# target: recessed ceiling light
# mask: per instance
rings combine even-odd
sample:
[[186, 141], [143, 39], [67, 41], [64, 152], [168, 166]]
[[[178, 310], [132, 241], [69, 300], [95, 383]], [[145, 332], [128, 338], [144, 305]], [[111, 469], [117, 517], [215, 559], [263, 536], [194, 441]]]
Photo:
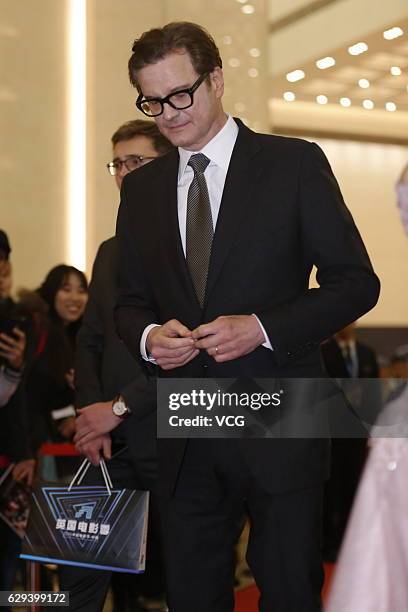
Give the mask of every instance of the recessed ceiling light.
[[393, 102], [387, 102], [385, 105], [386, 110], [390, 112], [393, 112], [397, 110], [397, 107], [395, 103]]
[[294, 101], [296, 98], [295, 94], [294, 93], [290, 91], [286, 91], [285, 93], [284, 91], [283, 97], [285, 101], [290, 102]]
[[255, 78], [258, 77], [259, 73], [257, 69], [255, 68], [251, 68], [248, 70], [248, 74], [251, 78]]
[[399, 27], [394, 27], [392, 28], [387, 30], [383, 32], [383, 38], [387, 40], [392, 40], [404, 34], [403, 30]]
[[303, 70], [297, 69], [299, 70], [295, 70], [287, 74], [286, 77], [289, 82], [295, 82], [300, 80], [304, 78], [305, 77], [305, 73]]
[[319, 95], [316, 97], [316, 101], [317, 103], [322, 105], [327, 104], [328, 100], [327, 96], [323, 95]]
[[320, 69], [326, 69], [335, 65], [335, 59], [332, 57], [328, 56], [328, 57], [323, 58], [316, 61], [316, 66]]
[[251, 48], [249, 51], [250, 55], [253, 57], [259, 57], [261, 55], [261, 51], [257, 48]]
[[228, 62], [231, 67], [235, 68], [240, 66], [240, 62], [238, 58], [230, 58]]
[[348, 52], [352, 55], [358, 55], [367, 51], [368, 50], [368, 46], [365, 42], [360, 42], [353, 45], [348, 48]]
[[370, 85], [370, 83], [367, 79], [363, 78], [361, 79], [359, 79], [358, 84], [360, 87], [365, 89], [369, 87]]
[[228, 35], [223, 37], [222, 42], [227, 45], [231, 44], [232, 42], [232, 37]]
[[401, 68], [396, 66], [392, 66], [390, 69], [390, 73], [394, 76], [399, 76], [403, 73], [402, 72]]
[[253, 5], [249, 4], [244, 4], [246, 5], [242, 6], [241, 11], [245, 14], [249, 15], [254, 13], [255, 12], [255, 8]]
[[344, 107], [349, 107], [351, 106], [351, 102], [350, 98], [346, 97], [342, 97], [341, 99], [340, 97], [340, 104]]
[[373, 101], [369, 99], [364, 99], [362, 103], [363, 107], [367, 110], [372, 110], [374, 107], [374, 103]]

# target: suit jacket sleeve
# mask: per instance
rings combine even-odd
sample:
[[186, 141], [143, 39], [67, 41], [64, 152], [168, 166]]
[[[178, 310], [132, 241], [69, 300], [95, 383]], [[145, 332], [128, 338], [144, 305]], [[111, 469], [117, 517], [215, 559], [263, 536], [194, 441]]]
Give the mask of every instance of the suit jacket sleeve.
[[131, 417], [124, 423], [130, 423], [130, 425], [144, 418], [156, 410], [156, 379], [145, 377], [139, 377], [122, 389], [121, 394], [124, 398], [131, 411]]
[[318, 288], [311, 288], [282, 305], [256, 313], [265, 328], [275, 352], [275, 359], [280, 364], [285, 364], [315, 348], [324, 340], [371, 309], [376, 304], [379, 293], [379, 281], [374, 273], [364, 245], [352, 218], [344, 202], [338, 185], [325, 156], [316, 144], [308, 144], [305, 148], [298, 182], [299, 222], [299, 238], [301, 242], [306, 266], [316, 265]]
[[80, 408], [98, 402], [105, 400], [101, 383], [101, 369], [102, 355], [104, 348], [104, 337], [103, 318], [99, 310], [98, 303], [103, 293], [104, 245], [103, 243], [97, 253], [93, 268], [88, 301], [83, 318], [83, 322], [77, 337], [75, 369], [76, 403]]
[[152, 294], [148, 281], [143, 270], [132, 230], [132, 226], [129, 213], [131, 202], [127, 197], [126, 190], [127, 180], [123, 181], [121, 195], [121, 202], [118, 215], [117, 226], [117, 236], [119, 248], [120, 274], [119, 272], [120, 284], [119, 297], [115, 311], [115, 318], [118, 334], [122, 338], [133, 357], [141, 361], [143, 365], [148, 364], [141, 358], [140, 347], [140, 341], [144, 330], [149, 324], [157, 322], [157, 317], [154, 310]]

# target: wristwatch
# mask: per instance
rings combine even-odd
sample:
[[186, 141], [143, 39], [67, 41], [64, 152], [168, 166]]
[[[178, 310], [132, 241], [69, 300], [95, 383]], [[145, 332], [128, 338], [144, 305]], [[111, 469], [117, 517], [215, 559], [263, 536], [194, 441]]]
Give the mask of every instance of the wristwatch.
[[131, 413], [131, 411], [124, 399], [120, 394], [113, 402], [112, 406], [112, 410], [113, 414], [123, 419], [127, 418]]

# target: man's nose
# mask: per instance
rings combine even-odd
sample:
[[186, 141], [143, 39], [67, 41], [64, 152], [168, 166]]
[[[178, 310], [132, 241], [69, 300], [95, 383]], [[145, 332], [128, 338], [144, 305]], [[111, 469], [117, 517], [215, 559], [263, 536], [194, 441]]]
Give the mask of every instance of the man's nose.
[[128, 175], [129, 171], [124, 163], [121, 163], [119, 168], [118, 171], [119, 176], [124, 177], [127, 173]]
[[179, 110], [173, 108], [170, 104], [166, 102], [163, 106], [163, 116], [165, 120], [170, 120], [172, 119], [179, 114]]

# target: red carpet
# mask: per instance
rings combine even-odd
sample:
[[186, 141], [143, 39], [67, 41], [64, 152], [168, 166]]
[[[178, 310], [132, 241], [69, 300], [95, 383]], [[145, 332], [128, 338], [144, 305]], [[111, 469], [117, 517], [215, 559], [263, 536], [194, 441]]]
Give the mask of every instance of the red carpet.
[[[235, 612], [258, 612], [257, 604], [259, 593], [255, 585], [251, 585], [236, 592], [236, 601]], [[334, 568], [334, 564], [325, 564], [325, 580], [322, 592], [323, 601], [325, 601], [329, 590]]]

